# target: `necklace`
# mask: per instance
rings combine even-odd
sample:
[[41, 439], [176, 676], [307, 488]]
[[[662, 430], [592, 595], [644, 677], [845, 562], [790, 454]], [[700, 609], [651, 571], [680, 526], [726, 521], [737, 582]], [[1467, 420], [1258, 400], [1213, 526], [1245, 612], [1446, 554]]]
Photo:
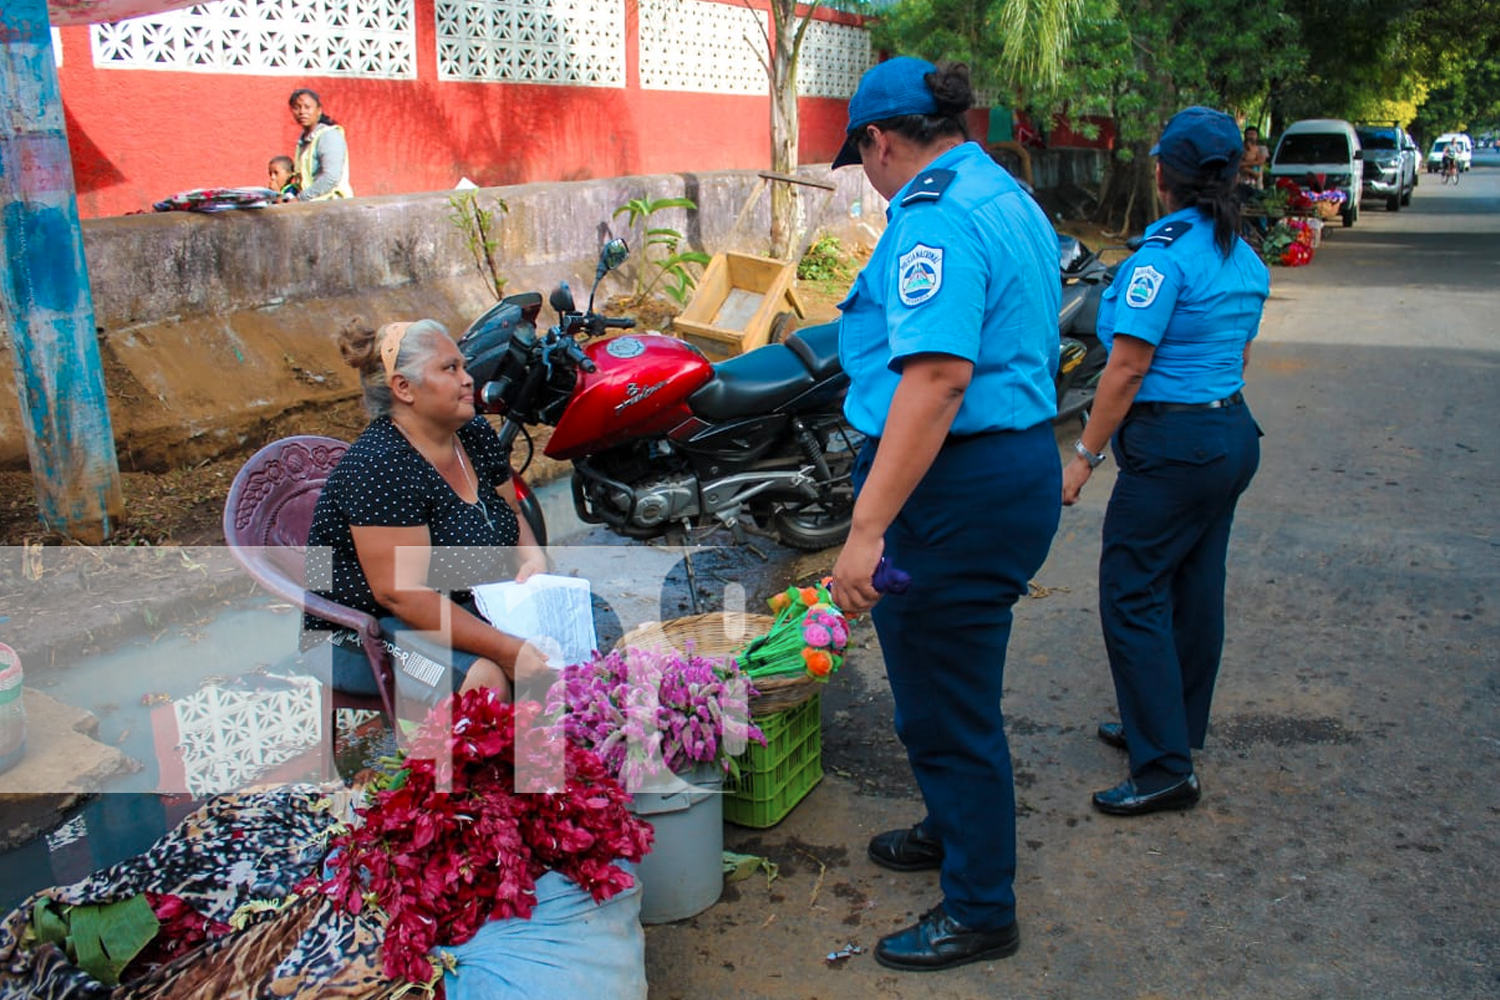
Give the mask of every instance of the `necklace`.
[[493, 531], [495, 527], [487, 507], [480, 493], [477, 475], [471, 475], [463, 457], [463, 453], [456, 436], [453, 442], [454, 453], [464, 477], [465, 482], [473, 485], [476, 495], [475, 503], [482, 515], [488, 527]]

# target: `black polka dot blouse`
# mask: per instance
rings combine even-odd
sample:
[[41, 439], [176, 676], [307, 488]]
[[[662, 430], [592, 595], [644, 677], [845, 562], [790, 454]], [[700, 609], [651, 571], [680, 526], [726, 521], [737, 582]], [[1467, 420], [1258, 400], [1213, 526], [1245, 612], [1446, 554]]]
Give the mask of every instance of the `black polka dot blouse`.
[[[494, 490], [510, 478], [507, 458], [492, 427], [479, 415], [457, 432], [478, 481], [479, 504], [467, 504], [385, 416], [374, 420], [351, 446], [333, 470], [317, 502], [309, 535], [308, 582], [328, 581], [331, 561], [331, 588], [315, 591], [338, 603], [383, 618], [391, 613], [377, 603], [357, 559], [350, 526], [428, 526], [434, 548], [426, 583], [463, 601], [470, 586], [506, 579], [513, 575], [513, 547], [519, 543], [519, 525], [513, 509]], [[336, 626], [309, 615], [304, 618], [304, 628], [326, 630]]]

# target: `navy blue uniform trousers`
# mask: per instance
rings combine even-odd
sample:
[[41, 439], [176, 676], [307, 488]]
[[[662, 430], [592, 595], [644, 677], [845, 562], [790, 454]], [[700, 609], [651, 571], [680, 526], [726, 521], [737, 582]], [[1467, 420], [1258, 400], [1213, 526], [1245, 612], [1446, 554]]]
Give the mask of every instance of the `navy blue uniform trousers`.
[[[948, 914], [975, 929], [998, 929], [1015, 920], [1014, 878], [1016, 861], [1015, 803], [1012, 766], [1000, 707], [1013, 606], [1045, 559], [1060, 519], [1061, 465], [1049, 423], [1028, 430], [950, 438], [885, 535], [885, 552], [893, 564], [911, 574], [912, 583], [905, 595], [885, 595], [872, 612], [894, 698], [896, 731], [904, 745], [927, 808], [924, 830], [944, 846], [941, 885]], [[856, 466], [856, 487], [862, 487], [876, 449], [869, 443]]]
[[1223, 643], [1226, 555], [1236, 504], [1258, 468], [1261, 432], [1246, 404], [1224, 408], [1130, 415], [1117, 431], [1112, 446], [1119, 470], [1103, 526], [1099, 584], [1101, 622], [1136, 787], [1147, 792], [1168, 786], [1192, 771], [1191, 749], [1203, 747]]

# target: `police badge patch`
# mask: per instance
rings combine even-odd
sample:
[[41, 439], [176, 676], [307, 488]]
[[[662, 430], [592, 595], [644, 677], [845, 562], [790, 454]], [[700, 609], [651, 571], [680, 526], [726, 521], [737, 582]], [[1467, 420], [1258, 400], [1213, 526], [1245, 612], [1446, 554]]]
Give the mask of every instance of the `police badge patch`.
[[899, 270], [898, 289], [901, 302], [909, 307], [918, 305], [934, 297], [941, 287], [944, 251], [940, 248], [934, 248], [918, 243], [911, 251], [899, 257]]
[[1136, 267], [1133, 271], [1125, 292], [1125, 299], [1128, 305], [1134, 308], [1145, 308], [1151, 305], [1155, 300], [1164, 280], [1164, 275], [1148, 265]]

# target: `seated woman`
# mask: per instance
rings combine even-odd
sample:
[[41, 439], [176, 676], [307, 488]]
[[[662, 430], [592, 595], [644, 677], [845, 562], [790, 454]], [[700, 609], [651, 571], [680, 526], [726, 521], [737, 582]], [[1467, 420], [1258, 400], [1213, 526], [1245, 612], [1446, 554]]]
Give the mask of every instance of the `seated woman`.
[[[376, 332], [357, 320], [338, 334], [343, 359], [360, 374], [366, 408], [374, 419], [337, 464], [318, 499], [309, 536], [309, 580], [331, 580], [331, 589], [318, 591], [338, 603], [375, 615], [393, 648], [398, 688], [406, 696], [432, 703], [454, 691], [488, 685], [510, 694], [517, 677], [548, 680], [546, 656], [534, 645], [494, 627], [478, 615], [466, 587], [512, 577], [521, 581], [546, 568], [546, 556], [505, 495], [511, 473], [493, 428], [474, 411], [473, 384], [457, 346], [441, 323], [422, 321], [386, 324]], [[333, 686], [353, 693], [376, 693], [357, 635], [309, 615], [304, 618], [304, 649], [325, 641], [331, 646]]]

